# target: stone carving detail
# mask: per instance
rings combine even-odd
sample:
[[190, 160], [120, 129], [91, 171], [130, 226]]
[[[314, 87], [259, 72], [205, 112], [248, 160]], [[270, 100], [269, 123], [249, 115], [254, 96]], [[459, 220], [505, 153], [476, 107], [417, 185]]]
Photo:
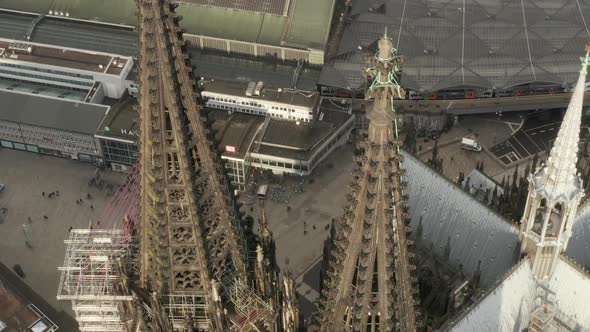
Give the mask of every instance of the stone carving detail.
[[174, 248], [173, 251], [173, 259], [175, 264], [184, 265], [196, 264], [196, 251], [194, 248], [188, 247], [183, 247], [179, 248]]
[[172, 240], [179, 243], [192, 242], [193, 240], [193, 232], [191, 228], [192, 227], [181, 226], [179, 227], [174, 227], [172, 231]]

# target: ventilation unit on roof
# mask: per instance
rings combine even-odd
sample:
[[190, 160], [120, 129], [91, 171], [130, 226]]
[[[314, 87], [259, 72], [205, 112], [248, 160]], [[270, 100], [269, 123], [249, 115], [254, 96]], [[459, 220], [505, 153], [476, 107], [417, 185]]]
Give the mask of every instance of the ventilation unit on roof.
[[259, 81], [256, 85], [254, 89], [253, 94], [255, 96], [260, 96], [261, 93], [264, 85], [263, 81]]
[[251, 97], [255, 88], [256, 84], [256, 82], [252, 82], [254, 81], [250, 82], [249, 81], [245, 95], [249, 97]]
[[16, 53], [26, 54], [30, 55], [31, 54], [33, 49], [33, 45], [27, 43], [21, 42], [10, 42], [9, 45], [8, 49]]

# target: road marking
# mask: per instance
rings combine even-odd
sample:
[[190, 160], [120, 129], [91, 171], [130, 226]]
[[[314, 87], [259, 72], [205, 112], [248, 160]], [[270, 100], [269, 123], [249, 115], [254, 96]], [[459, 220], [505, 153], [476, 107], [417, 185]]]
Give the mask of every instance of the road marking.
[[536, 133], [531, 133], [531, 136], [538, 134], [535, 132]]
[[547, 130], [541, 130], [540, 132], [542, 133], [546, 131]]
[[524, 133], [527, 138], [536, 146], [539, 151], [542, 151], [542, 149], [537, 145], [535, 141], [531, 138], [530, 137], [526, 132], [526, 130]]
[[[528, 156], [529, 155], [531, 154], [526, 148], [518, 139], [514, 138], [514, 139], [516, 142], [517, 143], [524, 149]], [[525, 156], [521, 156], [522, 159]], [[525, 135], [526, 137], [526, 134]], [[530, 138], [529, 139], [530, 141]], [[515, 150], [516, 152], [516, 149]], [[520, 156], [520, 153], [519, 154]]]
[[[510, 152], [513, 153], [517, 156], [520, 156], [512, 144], [508, 141], [506, 141], [506, 144], [510, 146], [513, 151]], [[520, 159], [519, 157], [518, 159]]]

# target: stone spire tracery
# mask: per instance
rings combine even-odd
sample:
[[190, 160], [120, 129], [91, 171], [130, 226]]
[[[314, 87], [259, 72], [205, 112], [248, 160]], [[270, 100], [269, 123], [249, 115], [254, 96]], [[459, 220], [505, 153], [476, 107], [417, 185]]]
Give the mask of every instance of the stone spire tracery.
[[521, 252], [528, 255], [531, 261], [534, 275], [541, 280], [548, 278], [553, 272], [561, 252], [566, 249], [579, 203], [584, 194], [581, 178], [576, 169], [581, 120], [586, 76], [590, 62], [590, 47], [586, 46], [586, 56], [582, 58], [582, 68], [557, 136], [546, 164], [529, 176], [529, 194], [521, 223]]
[[403, 98], [405, 93], [398, 83], [399, 65], [401, 61], [390, 39], [385, 34], [378, 42], [378, 52], [369, 59], [367, 75], [371, 82], [367, 96], [374, 99], [373, 106], [368, 112], [369, 126], [367, 136], [361, 144], [365, 153], [355, 158], [360, 167], [354, 171], [355, 179], [351, 186], [351, 192], [347, 197], [350, 205], [345, 206], [343, 218], [335, 225], [335, 237], [327, 243], [329, 261], [323, 275], [320, 305], [320, 323], [322, 331], [415, 331], [419, 323], [419, 314], [416, 308], [417, 290], [414, 274], [415, 267], [410, 264], [413, 256], [408, 247], [413, 243], [406, 237], [410, 233], [406, 188], [399, 150], [397, 119], [393, 103], [394, 98]]

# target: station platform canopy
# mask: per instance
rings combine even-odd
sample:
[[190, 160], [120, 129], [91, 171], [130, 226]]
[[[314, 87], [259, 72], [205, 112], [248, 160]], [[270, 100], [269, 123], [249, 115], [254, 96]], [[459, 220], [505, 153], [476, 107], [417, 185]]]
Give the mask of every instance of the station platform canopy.
[[590, 30], [586, 23], [590, 20], [590, 4], [583, 1], [558, 0], [522, 1], [478, 0], [388, 0], [376, 1], [363, 0], [354, 1], [349, 21], [345, 26], [337, 52], [327, 62], [317, 84], [351, 90], [363, 89], [365, 82], [362, 72], [367, 58], [375, 53], [377, 40], [384, 34], [385, 30], [404, 59], [401, 81], [403, 87], [419, 91], [429, 92], [458, 87], [470, 87], [496, 89], [504, 89], [519, 85], [538, 82], [570, 85], [576, 81], [580, 65], [579, 57], [584, 53], [584, 46], [590, 42]]
[[[296, 1], [276, 0], [257, 0], [241, 1], [219, 0], [178, 0], [179, 6], [176, 11], [183, 19], [180, 24], [189, 34], [275, 46], [282, 46], [307, 49], [318, 49], [323, 50], [327, 42], [335, 0], [300, 0]], [[3, 0], [0, 4], [0, 8], [39, 14], [52, 14], [71, 18], [130, 26], [137, 26], [135, 0]]]

